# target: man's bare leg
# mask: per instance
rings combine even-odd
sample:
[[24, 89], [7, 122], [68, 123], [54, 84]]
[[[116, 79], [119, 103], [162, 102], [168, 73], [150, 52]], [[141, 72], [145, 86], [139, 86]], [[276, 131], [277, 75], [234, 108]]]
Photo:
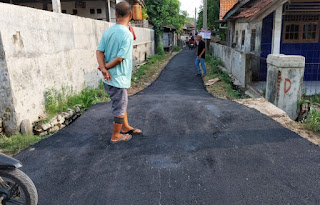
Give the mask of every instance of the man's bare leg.
[[[135, 129], [129, 125], [128, 120], [127, 112], [126, 110], [124, 117], [123, 125], [122, 128], [122, 132], [125, 133], [129, 131]], [[132, 132], [135, 133], [142, 133], [141, 130], [137, 129], [136, 129]]]
[[[122, 136], [124, 135], [120, 133], [120, 132], [123, 126], [123, 123], [121, 123], [121, 118], [124, 122], [124, 116], [116, 116], [115, 119], [117, 118], [120, 119], [116, 122], [113, 122], [113, 130], [111, 140], [113, 142], [119, 141]], [[125, 141], [129, 139], [130, 137], [130, 135], [127, 135], [123, 140]]]

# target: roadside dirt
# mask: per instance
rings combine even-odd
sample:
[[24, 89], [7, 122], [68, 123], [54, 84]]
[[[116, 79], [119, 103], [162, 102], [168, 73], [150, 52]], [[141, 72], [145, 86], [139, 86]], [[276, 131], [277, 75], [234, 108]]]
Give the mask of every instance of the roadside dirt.
[[301, 124], [290, 119], [286, 113], [285, 112], [263, 98], [258, 98], [252, 99], [253, 98], [249, 99], [233, 100], [236, 102], [257, 110], [263, 114], [264, 114], [270, 117], [281, 124], [283, 126], [287, 128], [296, 133], [302, 137], [319, 146], [320, 146], [320, 135], [312, 131], [308, 130]]
[[139, 92], [147, 87], [153, 83], [159, 76], [163, 70], [173, 57], [176, 56], [176, 55], [181, 52], [172, 52], [170, 56], [164, 61], [163, 62], [154, 64], [150, 69], [153, 72], [146, 72], [146, 76], [139, 82], [135, 83], [133, 81], [131, 88], [128, 89], [128, 93], [129, 95], [133, 95]]

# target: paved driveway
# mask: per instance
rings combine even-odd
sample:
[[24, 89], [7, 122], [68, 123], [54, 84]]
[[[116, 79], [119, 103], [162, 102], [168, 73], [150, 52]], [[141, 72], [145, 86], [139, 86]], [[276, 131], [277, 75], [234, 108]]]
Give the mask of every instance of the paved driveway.
[[112, 116], [110, 112], [110, 103], [96, 104], [71, 125], [45, 140], [33, 146], [35, 151], [26, 150], [15, 156], [24, 163], [23, 170], [35, 181], [39, 194], [39, 205], [60, 205], [81, 204], [85, 205], [102, 204], [124, 205], [129, 204], [199, 204], [320, 204], [320, 149], [257, 111], [243, 106], [231, 101], [214, 98], [204, 89], [201, 79], [195, 76], [194, 59], [194, 51], [185, 50], [172, 60], [156, 82], [142, 92], [129, 98], [129, 119], [131, 123], [144, 131], [145, 137], [136, 137], [126, 143], [111, 146], [108, 141], [111, 134], [112, 124]]

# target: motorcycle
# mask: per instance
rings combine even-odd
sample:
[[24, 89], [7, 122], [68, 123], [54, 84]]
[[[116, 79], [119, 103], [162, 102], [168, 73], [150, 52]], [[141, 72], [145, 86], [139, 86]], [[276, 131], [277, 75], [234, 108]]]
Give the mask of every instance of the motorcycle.
[[0, 153], [0, 205], [22, 204], [25, 205], [37, 205], [38, 201], [38, 196], [36, 188], [34, 184], [30, 178], [23, 172], [18, 169], [22, 167], [22, 165], [19, 161], [13, 158], [6, 155]]
[[197, 43], [193, 40], [190, 40], [189, 43], [189, 49], [195, 49], [196, 45], [194, 44]]

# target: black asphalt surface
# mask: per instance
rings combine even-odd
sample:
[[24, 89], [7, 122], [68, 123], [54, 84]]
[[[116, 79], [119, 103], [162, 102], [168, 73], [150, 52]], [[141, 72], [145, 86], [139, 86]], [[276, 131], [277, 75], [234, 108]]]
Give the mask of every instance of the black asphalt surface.
[[217, 99], [207, 93], [200, 78], [195, 76], [194, 59], [194, 50], [184, 50], [173, 59], [155, 82], [149, 87], [136, 95], [130, 97], [128, 111], [131, 124], [143, 130], [144, 136], [138, 136], [125, 143], [110, 146], [109, 140], [112, 129], [112, 116], [110, 110], [111, 103], [96, 104], [72, 124], [54, 135], [33, 146], [35, 151], [26, 150], [15, 156], [24, 164], [23, 169], [34, 181], [39, 193], [39, 205], [60, 205], [79, 204], [83, 205], [104, 204], [126, 205], [130, 204], [160, 204], [164, 205], [183, 204], [320, 204], [320, 149], [296, 134], [284, 128], [278, 123], [254, 110], [228, 100]]

